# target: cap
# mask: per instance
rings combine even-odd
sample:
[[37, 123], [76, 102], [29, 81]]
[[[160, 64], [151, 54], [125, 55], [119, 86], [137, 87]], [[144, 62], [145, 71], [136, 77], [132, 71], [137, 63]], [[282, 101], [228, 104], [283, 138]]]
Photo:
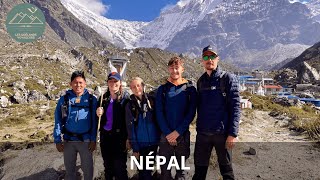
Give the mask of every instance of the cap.
[[214, 50], [213, 52], [213, 48], [209, 45], [203, 49], [202, 54], [204, 54], [206, 52], [211, 52], [215, 54], [216, 56], [217, 54]]
[[115, 72], [111, 72], [108, 76], [108, 80], [113, 78], [114, 79], [119, 80], [117, 81], [121, 81], [121, 75], [119, 73]]

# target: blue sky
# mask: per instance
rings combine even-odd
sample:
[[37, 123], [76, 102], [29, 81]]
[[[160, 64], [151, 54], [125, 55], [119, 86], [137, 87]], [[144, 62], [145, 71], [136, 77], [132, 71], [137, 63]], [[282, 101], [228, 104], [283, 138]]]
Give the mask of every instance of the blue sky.
[[[175, 5], [179, 0], [77, 0], [72, 0], [84, 6], [93, 12], [99, 15], [102, 15], [110, 19], [123, 19], [131, 21], [143, 21], [148, 22], [153, 20], [158, 17], [162, 9], [169, 6]], [[307, 2], [311, 0], [290, 0], [293, 1], [298, 1], [302, 2], [305, 1]], [[180, 0], [181, 1], [189, 1], [187, 0]]]
[[124, 19], [132, 21], [132, 20], [137, 21], [145, 21], [147, 22], [152, 20], [156, 18], [160, 13], [161, 9], [169, 5], [172, 5], [177, 3], [179, 1], [175, 0], [102, 0], [103, 4], [108, 6], [108, 9], [104, 16], [110, 19]]

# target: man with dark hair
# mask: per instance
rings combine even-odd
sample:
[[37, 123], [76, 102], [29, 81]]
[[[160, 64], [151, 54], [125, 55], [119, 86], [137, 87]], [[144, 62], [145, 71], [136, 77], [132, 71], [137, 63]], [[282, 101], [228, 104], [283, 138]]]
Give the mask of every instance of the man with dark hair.
[[197, 118], [197, 135], [194, 155], [195, 171], [193, 178], [193, 180], [205, 180], [212, 149], [215, 147], [221, 175], [222, 175], [224, 180], [234, 179], [234, 175], [232, 167], [231, 154], [231, 150], [234, 146], [238, 134], [238, 130], [240, 115], [240, 104], [239, 87], [237, 79], [235, 75], [223, 71], [218, 67], [219, 57], [215, 51], [214, 52], [211, 46], [208, 46], [203, 49], [202, 58], [202, 64], [204, 65], [206, 72], [201, 76], [197, 82], [198, 99]]
[[[72, 73], [70, 85], [72, 89], [67, 91], [65, 95], [59, 99], [56, 108], [55, 113], [54, 142], [58, 151], [64, 153], [64, 162], [66, 170], [66, 175], [65, 180], [70, 179], [71, 180], [76, 179], [76, 167], [77, 153], [80, 153], [81, 163], [81, 168], [84, 174], [84, 180], [92, 180], [93, 176], [93, 162], [92, 153], [96, 147], [97, 121], [95, 112], [97, 107], [97, 99], [86, 90], [86, 80], [83, 71], [76, 71]], [[61, 137], [62, 133], [64, 141], [62, 143]]]
[[[167, 80], [166, 84], [159, 86], [156, 97], [156, 115], [158, 123], [162, 132], [159, 148], [159, 155], [166, 157], [166, 164], [161, 166], [161, 180], [168, 180], [172, 179], [171, 174], [171, 170], [167, 169], [170, 158], [174, 155], [177, 160], [181, 169], [181, 161], [183, 156], [187, 159], [190, 155], [190, 137], [189, 126], [194, 118], [196, 111], [196, 90], [192, 83], [181, 77], [184, 70], [184, 61], [179, 57], [172, 57], [168, 64], [169, 77]], [[176, 171], [175, 179], [180, 179], [178, 180], [186, 179], [184, 171], [180, 169]]]

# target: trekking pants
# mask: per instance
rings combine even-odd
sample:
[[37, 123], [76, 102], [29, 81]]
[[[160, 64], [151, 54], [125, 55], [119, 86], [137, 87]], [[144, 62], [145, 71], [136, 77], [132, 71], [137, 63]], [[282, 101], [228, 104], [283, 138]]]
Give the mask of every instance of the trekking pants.
[[221, 135], [197, 133], [196, 140], [194, 156], [195, 169], [195, 173], [193, 177], [193, 180], [205, 180], [206, 178], [207, 171], [211, 154], [213, 147], [215, 147], [217, 157], [220, 170], [220, 172], [224, 180], [232, 180], [234, 179], [234, 175], [232, 165], [232, 151], [225, 148], [225, 144], [227, 137], [226, 135]]
[[[164, 134], [161, 135], [160, 143], [159, 148], [159, 154], [160, 156], [164, 156], [166, 158], [166, 162], [165, 164], [161, 166], [161, 172], [160, 179], [163, 180], [171, 180], [172, 178], [171, 174], [171, 170], [172, 169], [168, 170], [167, 169], [171, 156], [175, 156], [178, 162], [180, 169], [181, 167], [181, 157], [184, 156], [186, 161], [189, 158], [190, 154], [190, 132], [188, 131], [178, 137], [177, 142], [178, 142], [177, 146], [171, 146], [168, 142]], [[175, 180], [176, 179], [186, 179], [186, 175], [184, 171], [182, 170], [176, 170]]]
[[113, 180], [113, 177], [115, 177], [115, 180], [128, 180], [127, 166], [126, 161], [127, 163], [127, 152], [125, 146], [126, 141], [125, 139], [121, 140], [111, 132], [108, 132], [103, 130], [100, 134], [100, 138], [101, 140], [100, 144], [102, 157], [104, 162], [105, 174], [105, 179], [108, 180]]
[[66, 175], [65, 179], [68, 180], [72, 180], [77, 179], [76, 176], [76, 168], [77, 154], [79, 151], [81, 163], [81, 168], [83, 172], [84, 178], [84, 180], [92, 180], [93, 178], [93, 161], [92, 154], [89, 150], [89, 142], [68, 141], [67, 141], [63, 143], [64, 147], [64, 152], [63, 150], [64, 156], [64, 162], [66, 170]]
[[157, 154], [158, 145], [151, 145], [153, 146], [149, 146], [141, 148], [139, 152], [143, 159], [143, 166], [144, 166], [142, 170], [139, 170], [139, 180], [152, 180], [152, 170], [146, 170], [146, 156], [150, 156], [149, 153], [152, 152], [151, 156], [154, 156], [153, 164], [155, 165], [155, 158]]

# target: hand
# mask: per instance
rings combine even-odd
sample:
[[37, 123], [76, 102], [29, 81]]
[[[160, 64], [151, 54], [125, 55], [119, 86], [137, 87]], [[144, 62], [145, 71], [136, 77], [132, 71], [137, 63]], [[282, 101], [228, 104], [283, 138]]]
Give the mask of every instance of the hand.
[[132, 149], [129, 139], [127, 139], [126, 142], [126, 147], [127, 151], [130, 151]]
[[96, 149], [96, 142], [91, 141], [89, 144], [88, 148], [91, 153]]
[[167, 134], [166, 138], [167, 140], [171, 146], [177, 146], [177, 138], [181, 135], [176, 131], [171, 132], [168, 136]]
[[56, 144], [56, 148], [59, 152], [63, 152], [64, 148], [63, 144], [62, 143], [58, 143]]
[[96, 111], [97, 116], [100, 116], [98, 117], [102, 116], [103, 112], [104, 112], [103, 107], [98, 107]]
[[133, 154], [132, 155], [136, 157], [137, 160], [138, 158], [139, 160], [140, 156], [139, 152], [133, 152]]
[[233, 149], [236, 141], [237, 140], [236, 137], [230, 136], [228, 136], [226, 142], [226, 146], [225, 144], [226, 148], [226, 149], [231, 150]]

